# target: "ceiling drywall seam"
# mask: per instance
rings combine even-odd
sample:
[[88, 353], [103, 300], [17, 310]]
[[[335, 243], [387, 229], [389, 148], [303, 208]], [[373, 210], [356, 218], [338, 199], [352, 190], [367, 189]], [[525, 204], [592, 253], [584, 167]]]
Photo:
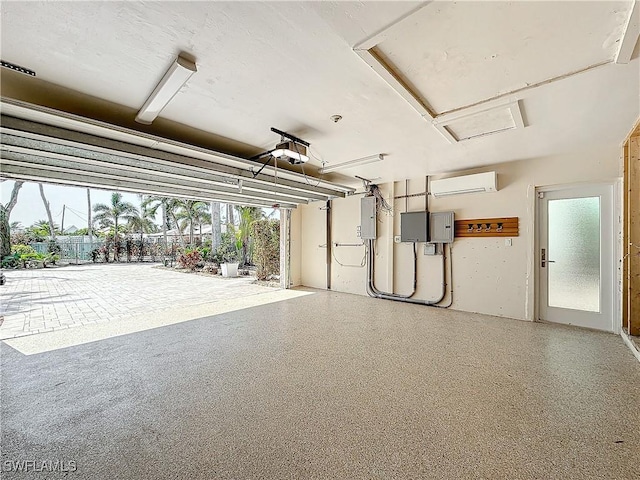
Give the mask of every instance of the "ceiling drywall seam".
[[630, 62], [632, 55], [640, 34], [640, 3], [636, 0], [633, 3], [627, 22], [625, 26], [623, 35], [619, 43], [619, 48], [615, 60], [615, 64], [627, 64]]
[[480, 106], [491, 108], [495, 102], [515, 95], [525, 91], [536, 89], [542, 86], [596, 69], [603, 66], [611, 64], [613, 61], [612, 59], [601, 62], [561, 75], [517, 89], [504, 93], [495, 96], [487, 99], [447, 111], [440, 113], [436, 118], [443, 116], [461, 112]]
[[[402, 75], [380, 56], [375, 47], [385, 39], [392, 29], [396, 28], [431, 2], [427, 2], [408, 12], [353, 47], [353, 51], [364, 61], [424, 119], [431, 122], [438, 132], [451, 143], [456, 143], [460, 141], [447, 130], [442, 124], [453, 115], [462, 117], [498, 107], [507, 99], [517, 106], [514, 118], [516, 122], [516, 128], [523, 128], [524, 124], [520, 110], [519, 100], [516, 95], [526, 91], [535, 89], [554, 82], [587, 72], [612, 63], [614, 59], [604, 61], [507, 92], [464, 106], [439, 113], [435, 112], [429, 105], [429, 101], [413, 89], [402, 79]], [[621, 58], [619, 53], [628, 47], [624, 46], [630, 43], [632, 52], [640, 29], [637, 20], [638, 2], [634, 2], [629, 20], [625, 29], [625, 37], [621, 43], [617, 57]]]
[[369, 50], [383, 41], [390, 32], [392, 28], [399, 26], [399, 25], [419, 11], [433, 2], [432, 0], [423, 3], [392, 21], [370, 36], [353, 47], [354, 50]]

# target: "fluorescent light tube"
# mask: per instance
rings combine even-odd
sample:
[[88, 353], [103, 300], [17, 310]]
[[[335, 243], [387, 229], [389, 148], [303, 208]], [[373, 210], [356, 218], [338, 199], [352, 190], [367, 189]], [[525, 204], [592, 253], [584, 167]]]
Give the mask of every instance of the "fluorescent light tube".
[[309, 159], [309, 157], [303, 154], [298, 153], [293, 151], [289, 149], [277, 149], [271, 152], [274, 157], [279, 158], [285, 156], [303, 163], [306, 163]]
[[135, 121], [142, 124], [151, 124], [163, 109], [189, 79], [197, 70], [196, 64], [180, 56], [172, 63], [172, 64], [159, 83], [155, 88], [136, 116]]
[[324, 167], [320, 171], [320, 173], [328, 173], [343, 169], [345, 169], [377, 162], [383, 160], [384, 158], [382, 154], [377, 154], [357, 159], [332, 166]]

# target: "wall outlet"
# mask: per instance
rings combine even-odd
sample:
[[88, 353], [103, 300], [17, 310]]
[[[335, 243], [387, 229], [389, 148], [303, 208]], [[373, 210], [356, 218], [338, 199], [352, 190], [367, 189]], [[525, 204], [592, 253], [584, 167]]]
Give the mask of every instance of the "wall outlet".
[[361, 227], [362, 226], [358, 225], [356, 230], [356, 234], [357, 238], [361, 238]]
[[396, 235], [395, 237], [394, 235], [394, 243], [401, 243], [401, 237], [400, 235]]
[[505, 242], [505, 246], [509, 246], [508, 247], [512, 246], [512, 240], [511, 238], [507, 238], [503, 241]]

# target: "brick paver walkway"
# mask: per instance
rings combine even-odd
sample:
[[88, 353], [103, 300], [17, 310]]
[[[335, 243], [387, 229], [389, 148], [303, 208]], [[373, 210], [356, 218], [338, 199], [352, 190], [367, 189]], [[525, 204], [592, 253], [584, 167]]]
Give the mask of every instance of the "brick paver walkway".
[[252, 279], [246, 277], [227, 279], [169, 271], [146, 264], [127, 264], [97, 265], [86, 265], [55, 268], [4, 271], [8, 282], [0, 288], [0, 315], [4, 316], [0, 331], [0, 339], [50, 331], [82, 325], [105, 322], [134, 315], [147, 314], [172, 308], [212, 303], [221, 300], [272, 292], [273, 288], [251, 284]]

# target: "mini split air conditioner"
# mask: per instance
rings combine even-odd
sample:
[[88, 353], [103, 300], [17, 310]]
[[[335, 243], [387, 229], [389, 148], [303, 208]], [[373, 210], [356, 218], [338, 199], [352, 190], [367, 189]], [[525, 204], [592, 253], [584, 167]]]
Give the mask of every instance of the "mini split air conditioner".
[[430, 193], [435, 197], [440, 197], [459, 194], [476, 193], [493, 192], [497, 191], [497, 175], [495, 171], [483, 173], [456, 177], [439, 180], [433, 180], [430, 185]]

